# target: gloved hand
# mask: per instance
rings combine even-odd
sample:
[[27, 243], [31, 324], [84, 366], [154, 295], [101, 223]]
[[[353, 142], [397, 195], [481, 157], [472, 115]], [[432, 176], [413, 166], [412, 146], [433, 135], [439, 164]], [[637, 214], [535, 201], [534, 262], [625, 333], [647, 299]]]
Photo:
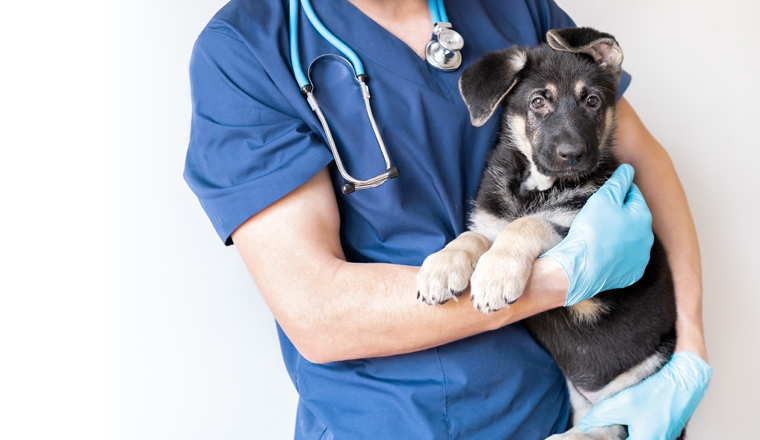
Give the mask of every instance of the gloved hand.
[[600, 427], [614, 425], [627, 425], [629, 434], [628, 440], [671, 440], [676, 439], [691, 416], [704, 395], [709, 384], [712, 374], [712, 368], [699, 357], [689, 352], [677, 352], [661, 370], [633, 387], [625, 389], [617, 394], [599, 403], [590, 410], [579, 423], [579, 428], [584, 431], [594, 427]]
[[640, 191], [633, 183], [634, 170], [630, 165], [622, 164], [611, 177], [595, 194], [590, 197], [573, 222], [565, 239], [542, 256], [551, 257], [562, 266], [569, 280], [569, 287], [565, 306], [571, 306], [591, 297], [604, 290], [627, 287], [641, 278], [648, 262], [654, 238], [651, 228], [652, 217]]

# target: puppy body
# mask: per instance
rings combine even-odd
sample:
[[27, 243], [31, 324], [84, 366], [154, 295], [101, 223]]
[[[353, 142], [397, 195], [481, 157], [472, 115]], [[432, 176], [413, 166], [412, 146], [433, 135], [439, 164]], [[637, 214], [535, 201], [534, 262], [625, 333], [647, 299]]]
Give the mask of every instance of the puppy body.
[[[551, 31], [547, 36], [552, 47], [513, 48], [490, 54], [464, 71], [459, 86], [475, 125], [482, 125], [501, 104], [504, 109], [500, 138], [485, 169], [470, 219], [470, 230], [425, 261], [418, 276], [419, 295], [427, 304], [443, 303], [463, 292], [469, 279], [475, 307], [485, 312], [497, 310], [517, 300], [523, 291], [535, 259], [556, 245], [567, 234], [572, 221], [590, 196], [599, 189], [619, 165], [613, 154], [615, 92], [621, 71], [622, 52], [613, 37], [587, 28]], [[527, 329], [554, 357], [568, 381], [575, 424], [597, 402], [635, 384], [659, 370], [669, 359], [675, 347], [675, 303], [672, 279], [662, 244], [655, 238], [649, 264], [641, 280], [626, 288], [603, 292], [572, 307], [554, 309], [524, 320]], [[551, 438], [625, 439], [628, 431], [619, 426], [591, 430], [585, 434], [575, 429]]]

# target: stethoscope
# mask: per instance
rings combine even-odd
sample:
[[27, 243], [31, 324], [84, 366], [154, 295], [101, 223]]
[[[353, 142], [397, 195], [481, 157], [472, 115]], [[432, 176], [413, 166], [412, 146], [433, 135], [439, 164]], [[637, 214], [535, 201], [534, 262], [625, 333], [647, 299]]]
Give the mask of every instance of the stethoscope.
[[[353, 50], [334, 35], [323, 25], [313, 10], [309, 0], [299, 0], [312, 26], [329, 42], [349, 59], [335, 55], [327, 55], [339, 58], [352, 66], [357, 81], [359, 82], [368, 117], [376, 139], [385, 161], [386, 171], [380, 175], [364, 180], [355, 179], [346, 170], [342, 162], [326, 120], [313, 94], [313, 87], [310, 80], [312, 67], [316, 61], [326, 56], [317, 57], [309, 67], [309, 80], [304, 74], [300, 64], [298, 44], [298, 0], [289, 0], [290, 53], [295, 79], [311, 108], [316, 114], [323, 128], [338, 169], [340, 173], [346, 181], [341, 187], [343, 194], [349, 194], [357, 190], [379, 187], [389, 179], [397, 177], [399, 173], [397, 168], [392, 166], [382, 139], [377, 127], [369, 102], [368, 78], [364, 71], [363, 64]], [[425, 50], [427, 62], [435, 68], [444, 71], [453, 71], [461, 65], [462, 59], [460, 51], [464, 43], [462, 37], [451, 28], [442, 0], [428, 0], [431, 17], [434, 27], [433, 35]]]

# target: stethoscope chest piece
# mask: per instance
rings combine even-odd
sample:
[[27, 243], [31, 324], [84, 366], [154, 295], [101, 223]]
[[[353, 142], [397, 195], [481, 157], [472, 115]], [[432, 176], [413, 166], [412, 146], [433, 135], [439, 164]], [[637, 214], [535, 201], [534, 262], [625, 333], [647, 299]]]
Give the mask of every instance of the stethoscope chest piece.
[[453, 30], [450, 23], [444, 22], [437, 22], [433, 31], [434, 38], [426, 45], [426, 58], [427, 62], [437, 69], [444, 71], [451, 71], [456, 69], [461, 66], [462, 58], [460, 51], [464, 44], [463, 40], [460, 34]]

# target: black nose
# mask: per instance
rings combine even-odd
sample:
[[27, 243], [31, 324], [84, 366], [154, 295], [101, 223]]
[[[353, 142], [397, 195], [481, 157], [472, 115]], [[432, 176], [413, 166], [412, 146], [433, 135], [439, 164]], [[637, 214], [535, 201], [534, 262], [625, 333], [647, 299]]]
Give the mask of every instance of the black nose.
[[557, 153], [559, 157], [570, 165], [578, 164], [583, 156], [587, 151], [586, 145], [583, 143], [573, 144], [565, 143], [561, 143], [557, 148]]

